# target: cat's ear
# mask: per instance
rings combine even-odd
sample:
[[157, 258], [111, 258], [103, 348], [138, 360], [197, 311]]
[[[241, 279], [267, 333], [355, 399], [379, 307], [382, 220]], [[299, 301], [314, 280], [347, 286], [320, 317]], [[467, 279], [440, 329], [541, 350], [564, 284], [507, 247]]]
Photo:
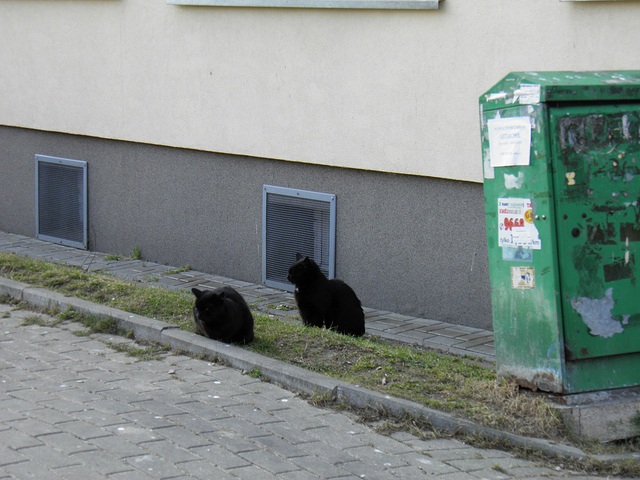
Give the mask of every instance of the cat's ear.
[[296, 252], [296, 261], [298, 261], [302, 260], [304, 256], [298, 252], [297, 254]]
[[192, 293], [197, 297], [195, 298], [200, 298], [204, 293], [204, 292], [196, 288], [193, 288], [191, 289]]
[[212, 305], [214, 305], [218, 306], [223, 304], [226, 297], [226, 293], [223, 291], [221, 292], [217, 292], [212, 295], [209, 300], [210, 301]]

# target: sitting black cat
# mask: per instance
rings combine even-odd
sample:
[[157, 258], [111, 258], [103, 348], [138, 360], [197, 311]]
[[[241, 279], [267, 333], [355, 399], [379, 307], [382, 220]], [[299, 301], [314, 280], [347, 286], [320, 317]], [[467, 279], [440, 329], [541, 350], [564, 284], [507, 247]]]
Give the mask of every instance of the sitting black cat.
[[231, 287], [224, 286], [212, 291], [202, 291], [192, 287], [192, 291], [196, 298], [193, 312], [197, 333], [206, 337], [227, 343], [251, 343], [254, 338], [253, 326], [254, 322], [250, 309], [241, 295]]
[[296, 286], [294, 297], [304, 324], [313, 326], [331, 328], [341, 333], [357, 336], [363, 335], [365, 331], [364, 313], [360, 301], [353, 290], [343, 281], [336, 279], [328, 280], [315, 262], [308, 257], [302, 258], [298, 255], [298, 261], [290, 267], [287, 279]]

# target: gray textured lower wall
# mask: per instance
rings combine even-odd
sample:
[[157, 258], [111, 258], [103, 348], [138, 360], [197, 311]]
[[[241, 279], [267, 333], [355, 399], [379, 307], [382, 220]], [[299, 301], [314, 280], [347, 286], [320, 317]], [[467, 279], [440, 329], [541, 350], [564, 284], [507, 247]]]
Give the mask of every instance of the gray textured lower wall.
[[399, 175], [204, 152], [5, 127], [0, 127], [0, 230], [31, 236], [35, 235], [34, 156], [40, 154], [87, 161], [89, 174], [89, 234], [91, 250], [129, 255], [138, 247], [144, 259], [176, 266], [190, 265], [193, 269], [256, 283], [261, 283], [261, 243], [262, 185], [267, 184], [335, 194], [337, 198], [336, 276], [351, 284], [365, 306], [491, 330], [491, 310], [482, 185], [423, 177]]

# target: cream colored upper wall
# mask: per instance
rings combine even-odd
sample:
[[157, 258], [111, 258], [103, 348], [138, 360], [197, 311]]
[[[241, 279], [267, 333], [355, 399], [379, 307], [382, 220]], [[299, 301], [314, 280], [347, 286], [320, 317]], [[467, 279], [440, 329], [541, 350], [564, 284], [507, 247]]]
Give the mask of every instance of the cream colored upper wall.
[[477, 97], [509, 72], [521, 70], [591, 70], [640, 68], [640, 2], [567, 3], [556, 0], [447, 0], [435, 11], [391, 11], [192, 7], [171, 6], [160, 0], [1, 0], [0, 13], [0, 124], [203, 150], [482, 182]]

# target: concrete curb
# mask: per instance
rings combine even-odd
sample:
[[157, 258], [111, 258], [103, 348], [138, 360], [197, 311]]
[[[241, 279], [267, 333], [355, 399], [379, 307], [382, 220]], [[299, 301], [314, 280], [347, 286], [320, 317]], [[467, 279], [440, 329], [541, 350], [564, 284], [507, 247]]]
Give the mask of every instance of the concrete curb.
[[386, 395], [370, 390], [349, 385], [350, 386], [338, 386], [338, 399], [349, 405], [357, 407], [369, 407], [386, 410], [397, 416], [409, 415], [421, 418], [437, 429], [453, 433], [462, 433], [470, 435], [478, 435], [493, 440], [502, 440], [516, 446], [539, 451], [547, 455], [566, 457], [582, 460], [586, 459], [588, 455], [576, 447], [554, 443], [541, 439], [521, 436], [478, 425], [472, 422], [452, 416], [442, 412], [428, 408], [420, 404], [406, 400]]
[[[235, 368], [246, 370], [257, 370], [268, 379], [291, 389], [309, 394], [335, 396], [339, 401], [354, 407], [370, 407], [387, 411], [398, 417], [407, 415], [420, 417], [435, 428], [452, 433], [459, 432], [507, 442], [515, 446], [536, 450], [549, 456], [564, 457], [580, 460], [590, 458], [587, 454], [578, 448], [554, 443], [541, 439], [525, 437], [481, 426], [426, 407], [420, 404], [369, 390], [316, 373], [233, 346], [209, 339], [162, 322], [43, 289], [0, 277], [0, 295], [7, 294], [13, 298], [37, 307], [63, 311], [70, 308], [84, 315], [115, 320], [121, 329], [132, 332], [136, 339], [157, 342], [192, 354], [214, 357]], [[612, 461], [620, 459], [597, 456], [600, 461]]]

